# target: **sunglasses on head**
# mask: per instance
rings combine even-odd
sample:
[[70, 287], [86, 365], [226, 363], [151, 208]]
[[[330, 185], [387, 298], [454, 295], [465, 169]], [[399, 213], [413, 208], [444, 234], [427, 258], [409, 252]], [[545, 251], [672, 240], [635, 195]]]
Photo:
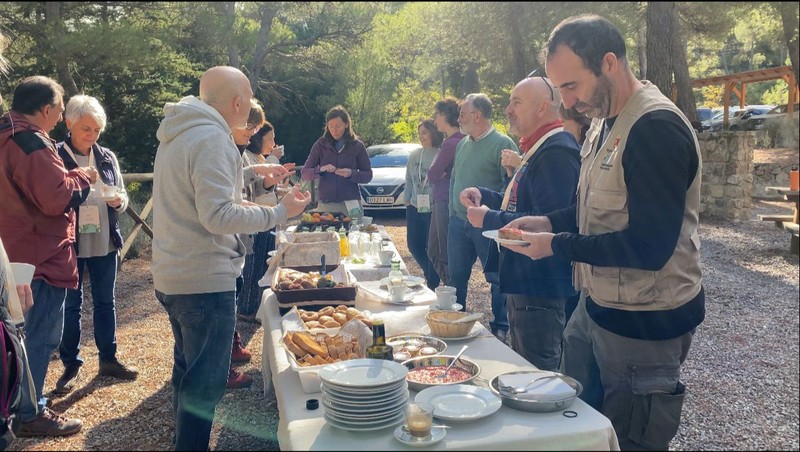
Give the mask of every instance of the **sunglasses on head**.
[[544, 76], [538, 74], [539, 69], [535, 69], [526, 76], [529, 78], [536, 76], [537, 76], [542, 79], [542, 80], [548, 88], [550, 92], [551, 96], [550, 98], [552, 102], [553, 101], [555, 100], [554, 95], [554, 91], [552, 87]]

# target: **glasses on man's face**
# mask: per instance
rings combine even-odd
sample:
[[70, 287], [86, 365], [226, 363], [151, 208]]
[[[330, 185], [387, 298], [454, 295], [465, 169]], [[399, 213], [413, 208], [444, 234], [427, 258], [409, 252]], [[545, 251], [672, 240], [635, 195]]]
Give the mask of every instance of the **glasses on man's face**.
[[467, 111], [463, 111], [463, 110], [459, 112], [459, 118], [461, 118], [465, 116], [467, 114], [474, 113], [475, 111], [476, 110]]
[[548, 88], [550, 92], [551, 95], [550, 100], [553, 101], [555, 100], [554, 96], [554, 92], [553, 88], [543, 75], [538, 74], [539, 69], [535, 69], [530, 73], [526, 76], [529, 78], [536, 76], [540, 77], [545, 84]]

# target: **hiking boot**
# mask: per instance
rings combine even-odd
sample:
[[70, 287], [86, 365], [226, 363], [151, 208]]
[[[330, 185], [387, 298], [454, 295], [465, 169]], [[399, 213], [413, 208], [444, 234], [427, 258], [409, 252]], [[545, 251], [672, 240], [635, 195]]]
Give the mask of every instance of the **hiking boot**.
[[53, 393], [57, 395], [65, 395], [71, 392], [76, 386], [80, 373], [81, 363], [77, 363], [66, 366], [61, 376], [57, 381]]
[[251, 360], [252, 355], [243, 345], [240, 334], [238, 332], [234, 332], [233, 343], [231, 357], [231, 363], [245, 363]]
[[231, 367], [229, 371], [229, 375], [226, 388], [229, 389], [234, 389], [247, 388], [252, 385], [254, 378], [246, 374], [238, 372], [237, 370]]
[[115, 359], [112, 361], [100, 361], [98, 376], [108, 376], [123, 380], [135, 380], [139, 374], [138, 369], [126, 366]]
[[70, 419], [48, 408], [44, 408], [42, 412], [32, 421], [21, 423], [16, 436], [21, 437], [69, 436], [80, 431], [82, 427], [82, 421], [78, 419]]

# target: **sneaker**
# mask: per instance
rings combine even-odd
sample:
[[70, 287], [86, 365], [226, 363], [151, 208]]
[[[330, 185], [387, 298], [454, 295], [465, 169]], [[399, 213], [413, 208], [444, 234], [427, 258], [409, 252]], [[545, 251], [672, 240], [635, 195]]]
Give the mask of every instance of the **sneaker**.
[[35, 437], [58, 436], [66, 436], [74, 434], [80, 431], [82, 427], [82, 421], [78, 419], [70, 419], [48, 408], [44, 408], [42, 412], [32, 421], [21, 423], [17, 435], [19, 437]]
[[103, 376], [108, 376], [123, 380], [135, 380], [138, 376], [138, 370], [132, 367], [128, 367], [115, 359], [112, 361], [100, 361], [98, 375]]
[[53, 393], [57, 395], [65, 395], [71, 392], [76, 386], [80, 373], [81, 363], [77, 363], [66, 366], [61, 376], [57, 381]]
[[508, 332], [504, 330], [500, 329], [496, 329], [493, 333], [496, 338], [505, 344], [509, 343], [508, 342]]
[[252, 355], [243, 345], [240, 334], [238, 332], [234, 332], [233, 343], [231, 357], [231, 363], [245, 363], [251, 360]]
[[234, 389], [247, 388], [252, 385], [254, 379], [249, 375], [242, 373], [238, 372], [235, 368], [231, 367], [229, 371], [229, 375], [226, 388], [229, 389]]

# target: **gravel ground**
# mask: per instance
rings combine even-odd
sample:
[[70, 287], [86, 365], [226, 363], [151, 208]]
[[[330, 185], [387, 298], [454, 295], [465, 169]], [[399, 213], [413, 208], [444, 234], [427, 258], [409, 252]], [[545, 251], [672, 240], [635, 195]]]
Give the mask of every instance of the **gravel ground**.
[[[681, 428], [671, 445], [672, 450], [798, 450], [799, 406], [798, 379], [798, 305], [798, 256], [788, 254], [789, 235], [770, 224], [755, 220], [757, 213], [789, 213], [788, 203], [754, 202], [754, 220], [737, 224], [704, 219], [701, 225], [703, 277], [707, 296], [706, 321], [699, 327], [681, 376], [689, 391], [684, 408]], [[170, 371], [172, 363], [172, 336], [163, 308], [155, 301], [149, 267], [149, 252], [142, 253], [148, 258], [125, 261], [118, 278], [117, 318], [120, 359], [140, 368], [142, 374], [136, 382], [119, 382], [97, 375], [97, 352], [92, 340], [91, 303], [84, 303], [83, 356], [86, 361], [76, 391], [65, 397], [54, 399], [53, 409], [84, 420], [84, 430], [71, 437], [17, 440], [10, 450], [170, 450], [172, 431]], [[256, 379], [251, 388], [227, 392], [217, 409], [210, 446], [214, 450], [279, 450], [276, 435], [278, 413], [274, 398], [264, 398], [260, 371], [263, 331], [258, 324], [240, 323], [238, 327], [254, 358], [239, 369]], [[402, 213], [381, 212], [373, 214], [376, 223], [385, 225], [412, 274], [422, 275], [408, 252], [405, 239], [405, 219]], [[469, 288], [468, 306], [491, 317], [488, 287], [476, 262]], [[52, 389], [63, 367], [56, 359], [51, 362], [45, 388]]]

